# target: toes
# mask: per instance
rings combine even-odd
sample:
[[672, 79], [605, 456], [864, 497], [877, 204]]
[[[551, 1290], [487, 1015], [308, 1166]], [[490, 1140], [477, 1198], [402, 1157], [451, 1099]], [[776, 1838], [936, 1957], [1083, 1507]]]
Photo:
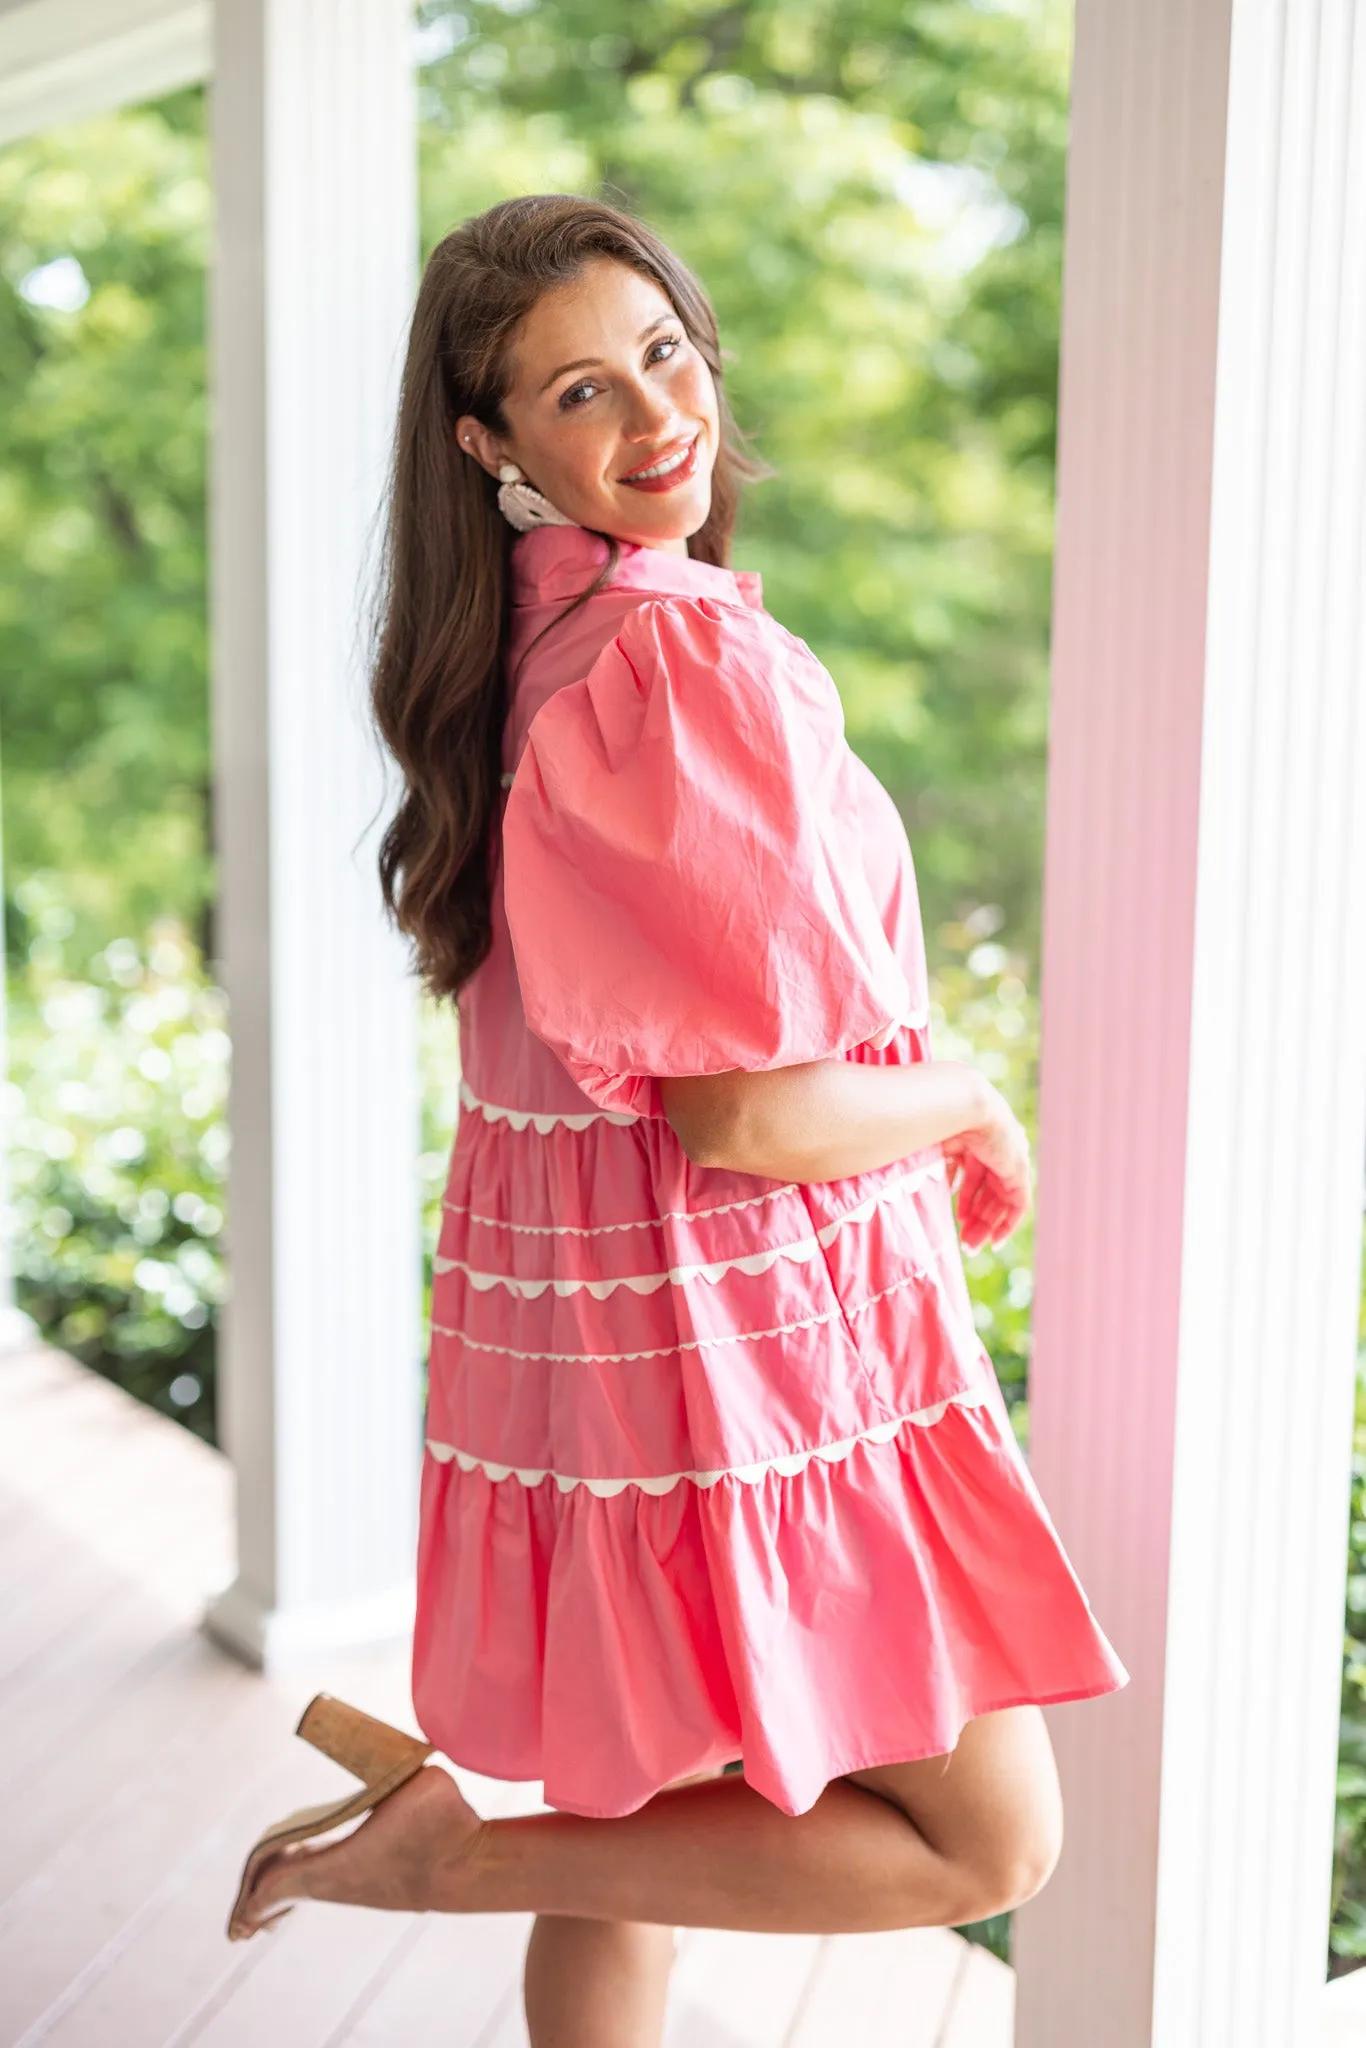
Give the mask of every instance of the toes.
[[260, 1915], [271, 1902], [272, 1880], [280, 1875], [285, 1859], [279, 1851], [259, 1861], [241, 1894], [230, 1919], [228, 1931], [230, 1939], [246, 1939], [270, 1922], [282, 1916], [288, 1907], [281, 1907], [264, 1919]]

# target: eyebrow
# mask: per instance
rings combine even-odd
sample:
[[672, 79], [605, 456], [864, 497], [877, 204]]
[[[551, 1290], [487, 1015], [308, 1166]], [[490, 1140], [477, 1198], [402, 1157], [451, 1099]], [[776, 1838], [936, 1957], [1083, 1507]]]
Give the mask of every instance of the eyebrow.
[[[560, 377], [571, 371], [598, 366], [602, 359], [598, 358], [585, 358], [561, 365], [550, 374], [539, 389], [538, 395], [546, 390]], [[638, 343], [643, 342], [654, 329], [679, 317], [672, 311], [655, 318], [642, 330], [637, 339]]]

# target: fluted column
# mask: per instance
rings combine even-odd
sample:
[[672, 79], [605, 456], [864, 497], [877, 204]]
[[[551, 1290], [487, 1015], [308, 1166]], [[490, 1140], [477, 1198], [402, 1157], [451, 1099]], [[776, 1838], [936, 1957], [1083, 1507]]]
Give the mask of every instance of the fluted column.
[[1068, 1804], [1067, 1847], [1052, 1884], [1018, 1917], [1019, 2048], [1298, 2048], [1314, 2040], [1325, 1972], [1366, 1104], [1366, 703], [1362, 624], [1366, 495], [1366, 19], [1350, 0], [1079, 0], [1067, 225], [1054, 676], [1047, 831], [1032, 1463], [1095, 1604], [1134, 1678], [1118, 1697], [1051, 1712]]
[[419, 1453], [420, 1291], [414, 993], [399, 940], [382, 924], [374, 857], [383, 792], [376, 750], [365, 729], [362, 620], [368, 531], [380, 504], [417, 249], [410, 12], [403, 0], [218, 0], [210, 92], [217, 231], [211, 294], [213, 714], [222, 950], [233, 1037], [228, 1245], [232, 1291], [223, 1334], [223, 1428], [238, 1475], [240, 1575], [210, 1614], [212, 1631], [250, 1658], [274, 1663], [300, 1650], [394, 1634], [407, 1624]]

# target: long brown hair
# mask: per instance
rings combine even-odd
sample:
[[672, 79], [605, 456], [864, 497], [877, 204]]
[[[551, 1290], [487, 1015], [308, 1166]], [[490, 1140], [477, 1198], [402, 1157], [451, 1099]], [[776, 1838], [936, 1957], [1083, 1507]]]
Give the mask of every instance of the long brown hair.
[[[491, 942], [491, 894], [506, 698], [504, 659], [511, 528], [498, 510], [494, 480], [456, 447], [455, 422], [465, 413], [503, 434], [510, 347], [521, 322], [544, 291], [571, 281], [590, 258], [609, 256], [631, 266], [660, 286], [716, 381], [722, 427], [707, 522], [688, 542], [693, 558], [727, 566], [741, 479], [759, 471], [743, 451], [725, 403], [716, 318], [705, 292], [681, 262], [642, 223], [608, 205], [568, 195], [539, 195], [503, 202], [452, 231], [432, 250], [418, 291], [403, 374], [381, 567], [383, 582], [370, 692], [374, 724], [405, 778], [404, 794], [380, 844], [379, 870], [384, 902], [393, 922], [413, 940], [417, 973], [433, 995], [454, 997], [486, 956]], [[597, 586], [611, 574], [615, 547]]]

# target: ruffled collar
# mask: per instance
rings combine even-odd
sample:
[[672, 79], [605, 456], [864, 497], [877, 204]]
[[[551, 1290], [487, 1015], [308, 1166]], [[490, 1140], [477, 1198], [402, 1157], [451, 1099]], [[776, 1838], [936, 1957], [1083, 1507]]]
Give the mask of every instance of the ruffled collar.
[[[607, 542], [600, 536], [578, 526], [544, 526], [518, 535], [511, 553], [514, 604], [569, 601], [590, 584], [608, 558]], [[734, 571], [665, 551], [619, 541], [620, 558], [609, 585], [612, 589], [635, 589], [663, 595], [701, 596], [762, 609], [761, 577], [755, 572]]]

